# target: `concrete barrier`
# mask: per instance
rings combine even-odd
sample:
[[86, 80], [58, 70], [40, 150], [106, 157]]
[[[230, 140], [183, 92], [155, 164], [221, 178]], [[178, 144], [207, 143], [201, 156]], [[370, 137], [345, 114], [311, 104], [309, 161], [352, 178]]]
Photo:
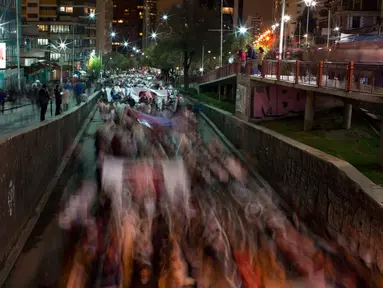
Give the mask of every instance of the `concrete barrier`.
[[307, 223], [313, 231], [323, 236], [343, 235], [349, 246], [366, 264], [370, 262], [371, 266], [367, 274], [381, 277], [383, 270], [383, 189], [373, 183], [347, 162], [334, 157], [265, 128], [241, 120], [228, 113], [203, 104], [202, 111], [221, 131], [235, 147], [248, 157], [258, 171], [293, 210]]
[[98, 92], [90, 96], [87, 102], [77, 107], [73, 108], [67, 113], [57, 117], [53, 120], [32, 126], [4, 137], [0, 141], [0, 244], [0, 263], [2, 262], [14, 244], [28, 219], [33, 215], [35, 207], [55, 174], [63, 159], [64, 155], [70, 147], [81, 128], [83, 123], [95, 106], [98, 99]]

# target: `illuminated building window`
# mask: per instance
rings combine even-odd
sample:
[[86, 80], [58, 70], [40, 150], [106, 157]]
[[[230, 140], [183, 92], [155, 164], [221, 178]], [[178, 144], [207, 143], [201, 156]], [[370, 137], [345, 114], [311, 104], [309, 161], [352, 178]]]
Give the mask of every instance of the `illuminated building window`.
[[60, 12], [71, 13], [73, 13], [73, 7], [69, 7], [61, 6], [60, 8]]
[[140, 31], [139, 36], [143, 36], [143, 32], [141, 32]]
[[38, 39], [37, 43], [39, 47], [40, 46], [44, 46], [48, 45], [48, 39]]
[[47, 25], [37, 25], [38, 31], [41, 32], [47, 32], [49, 30], [49, 26]]
[[137, 6], [137, 9], [143, 9], [143, 6]]
[[121, 19], [117, 21], [119, 22], [117, 23], [121, 23], [125, 22]]
[[117, 23], [117, 20], [114, 20], [111, 22], [116, 23]]
[[118, 7], [116, 6], [118, 5], [113, 5], [114, 8]]
[[222, 9], [222, 13], [225, 14], [231, 14], [229, 15], [233, 14], [233, 8], [231, 7], [223, 7]]
[[127, 12], [130, 10], [126, 9], [123, 11]]
[[142, 16], [144, 14], [141, 12], [139, 12], [139, 15]]

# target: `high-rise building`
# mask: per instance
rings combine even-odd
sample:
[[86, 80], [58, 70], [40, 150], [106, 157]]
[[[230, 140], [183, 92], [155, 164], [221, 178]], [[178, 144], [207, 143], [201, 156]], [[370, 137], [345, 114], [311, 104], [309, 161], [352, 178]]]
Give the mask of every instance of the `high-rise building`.
[[[117, 35], [113, 39], [113, 50], [121, 52], [127, 52], [131, 47], [135, 46], [141, 49], [142, 45], [143, 32], [144, 12], [143, 0], [133, 0], [129, 1], [121, 0], [114, 0], [113, 7], [113, 32]], [[126, 40], [129, 44], [128, 48], [123, 46], [123, 45]]]
[[[111, 26], [112, 20], [111, 16], [113, 12], [110, 0], [79, 0], [71, 1], [49, 0], [22, 0], [22, 34], [24, 47], [21, 52], [22, 61], [23, 65], [28, 66], [40, 60], [46, 60], [52, 62], [59, 61], [69, 66], [75, 65], [76, 69], [85, 69], [86, 62], [92, 53], [104, 53], [110, 51], [111, 47], [111, 42], [108, 36], [111, 30]], [[64, 43], [63, 47], [60, 47], [60, 43]]]
[[263, 24], [267, 26], [271, 26], [275, 21], [274, 16], [274, 5], [275, 5], [274, 1], [268, 0], [269, 1], [259, 0], [243, 0], [243, 19], [249, 19], [249, 17], [261, 17], [262, 19]]
[[376, 32], [379, 28], [379, 21], [383, 7], [382, 1], [366, 0], [337, 0], [333, 5], [334, 10], [336, 17], [336, 25], [340, 27], [341, 32], [348, 34], [361, 33], [365, 33]]
[[112, 31], [113, 9], [113, 0], [96, 0], [96, 14], [97, 18], [96, 25], [96, 42], [97, 52], [101, 54], [106, 53], [112, 51], [112, 45], [110, 35]]
[[[20, 24], [21, 22], [21, 4], [20, 0], [5, 0], [0, 2], [0, 12], [2, 16], [0, 27], [0, 43], [5, 44], [5, 47], [0, 47], [0, 55], [2, 63], [3, 65], [5, 60], [5, 68], [1, 67], [0, 74], [0, 88], [5, 88], [12, 84], [10, 83], [17, 85], [17, 56], [19, 47], [17, 45], [17, 38], [18, 36], [21, 44], [21, 30], [19, 26], [19, 33], [17, 33], [17, 23], [16, 18], [18, 18]], [[16, 14], [16, 5], [19, 5], [19, 15]]]
[[152, 32], [156, 31], [157, 11], [157, 1], [155, 0], [144, 0], [144, 21], [143, 25], [144, 29], [143, 38], [143, 48], [147, 47], [150, 42], [150, 36]]

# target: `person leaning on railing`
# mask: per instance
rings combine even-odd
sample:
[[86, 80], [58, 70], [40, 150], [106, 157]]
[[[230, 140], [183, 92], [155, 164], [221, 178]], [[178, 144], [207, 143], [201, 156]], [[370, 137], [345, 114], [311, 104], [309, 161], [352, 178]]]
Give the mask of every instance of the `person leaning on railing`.
[[264, 74], [262, 69], [265, 53], [264, 54], [264, 49], [261, 47], [259, 47], [258, 60], [258, 69], [260, 72], [262, 77], [264, 77]]

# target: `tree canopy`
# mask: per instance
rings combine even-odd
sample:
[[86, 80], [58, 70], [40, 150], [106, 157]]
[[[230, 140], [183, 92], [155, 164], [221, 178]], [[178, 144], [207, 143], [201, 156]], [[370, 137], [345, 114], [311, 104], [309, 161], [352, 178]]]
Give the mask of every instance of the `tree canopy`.
[[119, 70], [125, 70], [135, 68], [137, 68], [139, 64], [139, 61], [134, 57], [117, 52], [111, 52], [103, 56], [103, 63], [105, 67], [106, 70], [109, 70], [114, 71], [118, 69]]
[[90, 79], [96, 79], [99, 77], [100, 73], [103, 68], [100, 57], [94, 56], [89, 60], [87, 67], [87, 73]]

